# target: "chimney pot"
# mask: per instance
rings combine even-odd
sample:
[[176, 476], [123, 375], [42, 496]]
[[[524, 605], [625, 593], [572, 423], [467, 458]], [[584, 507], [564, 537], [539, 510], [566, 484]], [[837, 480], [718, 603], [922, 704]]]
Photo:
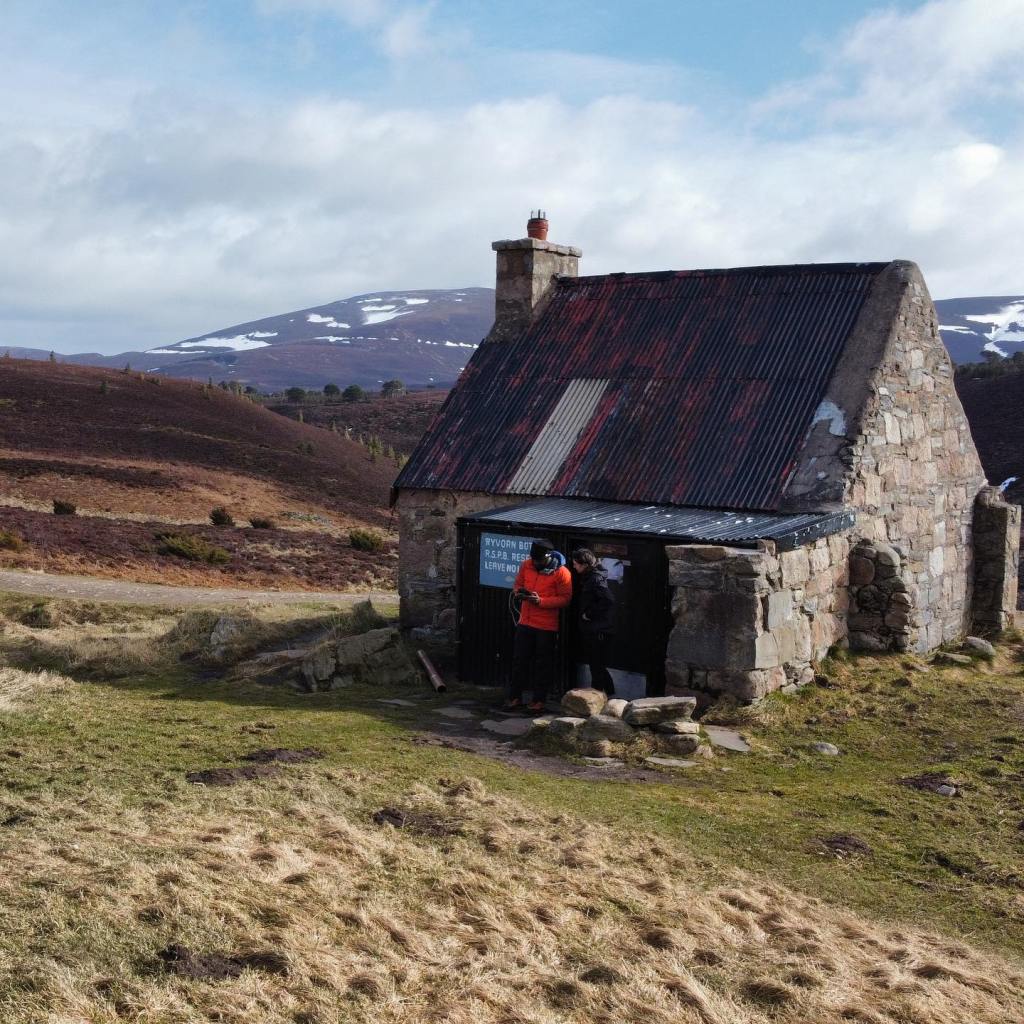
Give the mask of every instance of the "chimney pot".
[[527, 237], [543, 241], [547, 239], [549, 225], [545, 211], [540, 209], [531, 212], [527, 227]]

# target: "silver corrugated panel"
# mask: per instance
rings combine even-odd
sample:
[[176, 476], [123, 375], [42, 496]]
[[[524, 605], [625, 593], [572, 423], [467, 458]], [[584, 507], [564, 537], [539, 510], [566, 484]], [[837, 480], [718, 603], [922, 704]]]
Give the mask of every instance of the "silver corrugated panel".
[[530, 526], [582, 530], [606, 534], [622, 533], [651, 535], [669, 541], [673, 540], [712, 543], [749, 543], [762, 539], [776, 540], [783, 547], [794, 547], [811, 540], [847, 529], [853, 524], [854, 516], [849, 512], [782, 514], [754, 513], [653, 505], [646, 506], [564, 499], [550, 499], [530, 504], [500, 509], [473, 517], [471, 521], [515, 523]]
[[544, 494], [557, 477], [560, 470], [595, 411], [609, 383], [607, 379], [575, 379], [570, 382], [509, 483], [509, 492], [524, 494]]

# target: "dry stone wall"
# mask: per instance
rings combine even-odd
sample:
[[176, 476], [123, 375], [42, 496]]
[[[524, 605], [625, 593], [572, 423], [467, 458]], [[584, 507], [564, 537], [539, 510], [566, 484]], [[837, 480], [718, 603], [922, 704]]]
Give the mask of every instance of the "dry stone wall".
[[889, 545], [862, 540], [854, 546], [850, 556], [848, 629], [850, 646], [855, 649], [881, 651], [905, 651], [911, 648], [917, 637], [922, 619], [916, 594], [904, 580], [905, 567], [898, 551]]
[[666, 663], [667, 694], [683, 694], [696, 690], [730, 694], [748, 701], [779, 689], [800, 687], [814, 679], [813, 663], [824, 657], [828, 649], [846, 636], [849, 537], [841, 533], [777, 555], [769, 543], [754, 550], [705, 545], [668, 546], [669, 582], [674, 589], [673, 612], [674, 624], [669, 638]]
[[983, 632], [1003, 630], [1013, 626], [1018, 597], [1021, 520], [1021, 506], [1008, 504], [996, 487], [986, 487], [979, 494], [975, 504], [973, 533], [974, 537], [975, 571], [973, 614], [975, 629]]

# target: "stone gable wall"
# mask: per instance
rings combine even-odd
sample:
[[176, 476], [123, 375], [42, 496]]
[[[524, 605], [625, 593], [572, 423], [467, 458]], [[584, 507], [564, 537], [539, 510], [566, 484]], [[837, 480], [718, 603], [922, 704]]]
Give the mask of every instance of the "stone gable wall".
[[869, 397], [849, 451], [852, 462], [847, 501], [857, 510], [857, 531], [864, 539], [890, 545], [901, 557], [900, 577], [913, 599], [908, 621], [907, 646], [923, 652], [971, 629], [972, 525], [975, 498], [986, 481], [953, 381], [953, 368], [939, 333], [934, 308], [920, 275], [915, 273], [907, 283], [884, 357], [871, 377]]
[[731, 694], [742, 700], [756, 699], [775, 690], [802, 686], [814, 679], [813, 663], [822, 659], [833, 645], [845, 638], [849, 536], [841, 533], [777, 555], [768, 543], [755, 550], [706, 545], [668, 546], [669, 582], [674, 589], [673, 620], [666, 657], [667, 694], [673, 695], [698, 690]]
[[[851, 627], [851, 644], [872, 649], [930, 649], [971, 629], [973, 501], [986, 482], [953, 381], [953, 368], [939, 333], [934, 307], [919, 269], [913, 263], [895, 262], [883, 271], [874, 284], [808, 434], [798, 466], [787, 488], [786, 511], [846, 506], [857, 512], [855, 537], [894, 551], [899, 557], [898, 578], [911, 599], [905, 631], [886, 627], [876, 592], [868, 588], [865, 608], [854, 602], [850, 609], [858, 628]], [[872, 617], [884, 621], [877, 631], [870, 627]]]
[[457, 525], [458, 518], [495, 508], [517, 504], [523, 499], [483, 493], [407, 489], [400, 491], [397, 505], [399, 524], [399, 573], [400, 627], [443, 659], [454, 651], [456, 635]]

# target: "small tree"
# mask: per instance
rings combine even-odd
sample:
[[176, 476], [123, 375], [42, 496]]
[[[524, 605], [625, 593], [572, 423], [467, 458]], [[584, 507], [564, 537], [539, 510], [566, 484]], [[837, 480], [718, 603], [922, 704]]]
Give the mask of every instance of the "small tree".
[[342, 393], [342, 399], [346, 402], [354, 403], [362, 401], [365, 397], [365, 392], [358, 384], [353, 384], [346, 387]]
[[326, 397], [332, 398], [337, 396], [341, 393], [341, 389], [335, 383], [328, 383], [323, 388], [323, 392]]
[[54, 351], [50, 351], [48, 359], [52, 363], [56, 363], [57, 359]]
[[128, 375], [131, 371], [131, 366], [130, 362], [126, 362], [126, 363], [121, 372]]
[[393, 379], [385, 381], [382, 385], [381, 390], [382, 396], [386, 398], [394, 397], [403, 394], [406, 389], [404, 383], [399, 379]]
[[109, 389], [107, 381], [105, 379], [100, 382], [99, 390], [101, 394], [107, 394]]
[[285, 394], [287, 401], [294, 403], [300, 403], [304, 401], [306, 397], [306, 392], [304, 388], [300, 387], [290, 387], [286, 389]]
[[77, 512], [77, 508], [75, 504], [69, 501], [58, 499], [53, 499], [53, 515], [74, 516]]

